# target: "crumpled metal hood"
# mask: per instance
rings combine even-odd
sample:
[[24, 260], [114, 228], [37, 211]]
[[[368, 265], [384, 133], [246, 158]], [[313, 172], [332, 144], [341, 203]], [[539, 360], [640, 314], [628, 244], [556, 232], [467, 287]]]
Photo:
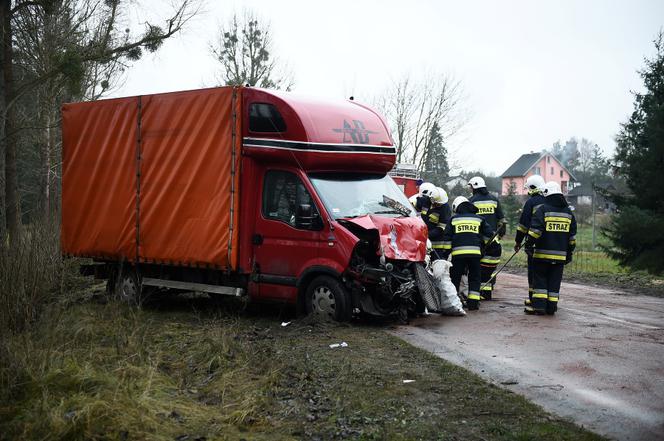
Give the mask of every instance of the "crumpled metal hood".
[[391, 218], [373, 215], [364, 216], [345, 220], [367, 230], [377, 230], [380, 238], [380, 244], [382, 251], [386, 258], [393, 259], [415, 261], [424, 261], [426, 254], [426, 244], [428, 236], [427, 228], [423, 221], [418, 217], [411, 217]]

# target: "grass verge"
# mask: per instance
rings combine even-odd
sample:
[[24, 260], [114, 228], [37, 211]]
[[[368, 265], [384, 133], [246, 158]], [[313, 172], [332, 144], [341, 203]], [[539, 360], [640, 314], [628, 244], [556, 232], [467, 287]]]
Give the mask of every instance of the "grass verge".
[[[228, 439], [264, 440], [285, 439], [464, 439], [532, 440], [600, 439], [594, 435], [548, 414], [525, 399], [487, 383], [476, 376], [386, 334], [380, 326], [315, 324], [300, 319], [283, 328], [274, 309], [267, 314], [239, 312], [237, 308], [216, 304], [208, 300], [179, 297], [139, 311], [113, 302], [91, 301], [66, 306], [54, 304], [32, 330], [4, 338], [0, 350], [0, 439], [116, 439], [197, 440]], [[348, 347], [330, 349], [329, 344], [347, 341]]]

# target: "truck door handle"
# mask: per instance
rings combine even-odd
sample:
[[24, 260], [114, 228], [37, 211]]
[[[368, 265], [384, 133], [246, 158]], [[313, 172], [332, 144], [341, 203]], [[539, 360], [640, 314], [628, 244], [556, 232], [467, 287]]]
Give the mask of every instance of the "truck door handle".
[[263, 242], [263, 236], [260, 234], [254, 234], [252, 237], [252, 244], [255, 245], [261, 245]]

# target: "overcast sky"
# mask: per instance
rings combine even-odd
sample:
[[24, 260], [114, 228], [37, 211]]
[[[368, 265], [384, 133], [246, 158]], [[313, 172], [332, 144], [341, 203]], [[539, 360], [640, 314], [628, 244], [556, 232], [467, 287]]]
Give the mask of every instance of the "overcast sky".
[[[449, 141], [458, 161], [464, 168], [479, 168], [499, 175], [521, 154], [548, 147], [558, 139], [563, 141], [573, 136], [590, 138], [609, 154], [615, 149], [614, 136], [631, 111], [633, 100], [630, 90], [641, 90], [641, 81], [636, 71], [643, 66], [643, 57], [654, 54], [652, 41], [664, 24], [664, 0], [494, 1], [322, 1], [268, 0], [220, 1], [208, 0], [203, 11], [181, 35], [169, 42], [155, 55], [146, 56], [131, 68], [124, 84], [113, 96], [122, 96], [188, 89], [214, 85], [216, 65], [208, 49], [219, 23], [226, 21], [233, 12], [248, 8], [270, 21], [275, 44], [274, 51], [289, 67], [295, 78], [294, 92], [343, 98], [353, 94], [358, 101], [370, 102], [372, 97], [405, 74], [415, 77], [426, 72], [446, 72], [462, 82], [470, 119], [462, 135]], [[133, 18], [138, 19], [155, 11], [166, 13], [169, 2], [164, 0], [150, 0], [135, 9]]]

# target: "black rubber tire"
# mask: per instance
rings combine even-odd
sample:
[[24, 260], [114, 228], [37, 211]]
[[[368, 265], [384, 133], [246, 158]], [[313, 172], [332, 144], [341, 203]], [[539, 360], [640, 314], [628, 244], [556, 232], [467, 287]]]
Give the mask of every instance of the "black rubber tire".
[[138, 306], [140, 307], [144, 299], [144, 294], [140, 277], [133, 267], [125, 267], [120, 271], [118, 276], [116, 279], [115, 297], [121, 301], [132, 306]]
[[309, 284], [305, 293], [305, 306], [307, 315], [314, 316], [323, 320], [333, 320], [339, 322], [344, 322], [349, 321], [352, 315], [352, 305], [350, 295], [338, 279], [325, 275], [321, 275], [314, 278]]

